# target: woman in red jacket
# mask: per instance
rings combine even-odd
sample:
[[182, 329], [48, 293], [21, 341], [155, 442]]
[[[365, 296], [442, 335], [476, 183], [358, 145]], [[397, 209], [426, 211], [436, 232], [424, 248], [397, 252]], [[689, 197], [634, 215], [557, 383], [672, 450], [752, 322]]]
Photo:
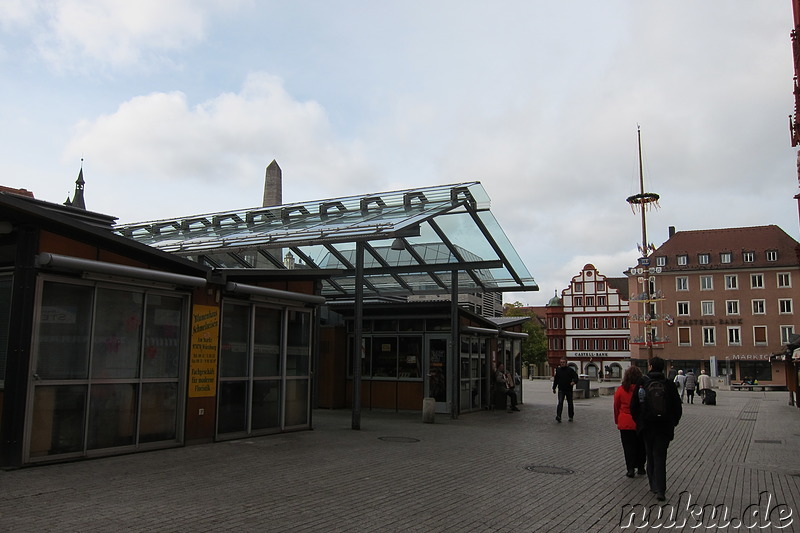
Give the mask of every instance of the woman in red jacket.
[[636, 424], [630, 412], [631, 399], [636, 387], [642, 376], [641, 370], [635, 366], [631, 366], [625, 372], [620, 386], [615, 392], [613, 405], [614, 413], [614, 420], [620, 432], [627, 471], [626, 476], [633, 479], [636, 468], [639, 475], [645, 475], [645, 467], [646, 454], [643, 440], [636, 430]]

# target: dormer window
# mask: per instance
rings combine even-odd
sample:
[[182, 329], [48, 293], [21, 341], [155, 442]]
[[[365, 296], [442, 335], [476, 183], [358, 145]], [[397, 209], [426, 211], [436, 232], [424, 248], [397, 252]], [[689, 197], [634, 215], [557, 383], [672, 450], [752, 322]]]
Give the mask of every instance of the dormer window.
[[755, 256], [755, 252], [751, 251], [744, 251], [742, 255], [743, 257], [743, 261], [747, 263], [751, 263], [754, 262]]
[[774, 262], [778, 260], [778, 254], [777, 250], [770, 250], [766, 251], [766, 260], [770, 262]]
[[700, 253], [702, 254], [698, 254], [698, 263], [701, 265], [705, 265], [709, 264], [710, 260], [710, 254], [706, 253]]
[[684, 266], [688, 265], [688, 255], [683, 254], [677, 256], [677, 264], [680, 266]]
[[658, 266], [662, 267], [666, 266], [667, 261], [665, 260], [668, 259], [664, 256], [657, 256], [656, 259], [656, 266]]
[[723, 264], [728, 264], [732, 262], [732, 253], [730, 252], [722, 252], [720, 255], [720, 262]]

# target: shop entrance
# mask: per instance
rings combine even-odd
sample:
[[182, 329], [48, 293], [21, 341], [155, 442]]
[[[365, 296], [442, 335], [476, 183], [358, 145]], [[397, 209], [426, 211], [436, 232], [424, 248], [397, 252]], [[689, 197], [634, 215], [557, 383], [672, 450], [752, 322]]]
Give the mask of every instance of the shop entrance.
[[426, 337], [425, 346], [425, 368], [427, 369], [425, 381], [425, 389], [424, 393], [426, 397], [433, 397], [436, 401], [436, 413], [449, 413], [448, 404], [448, 369], [447, 360], [449, 335], [430, 335]]

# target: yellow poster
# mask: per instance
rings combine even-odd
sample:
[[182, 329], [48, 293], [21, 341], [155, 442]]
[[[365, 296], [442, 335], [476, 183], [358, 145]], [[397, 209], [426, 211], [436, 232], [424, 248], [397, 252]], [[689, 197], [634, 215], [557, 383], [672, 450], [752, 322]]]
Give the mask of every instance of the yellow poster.
[[189, 388], [188, 397], [210, 397], [216, 395], [216, 381], [220, 316], [220, 308], [215, 306], [194, 305], [192, 311], [192, 329], [190, 359]]

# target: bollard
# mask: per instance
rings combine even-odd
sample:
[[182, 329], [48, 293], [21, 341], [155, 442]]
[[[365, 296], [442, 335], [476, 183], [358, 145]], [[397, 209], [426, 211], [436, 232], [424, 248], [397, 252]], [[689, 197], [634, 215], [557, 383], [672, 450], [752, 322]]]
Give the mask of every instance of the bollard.
[[423, 423], [435, 423], [435, 412], [436, 402], [435, 398], [431, 397], [427, 397], [423, 399], [422, 412], [422, 419]]

